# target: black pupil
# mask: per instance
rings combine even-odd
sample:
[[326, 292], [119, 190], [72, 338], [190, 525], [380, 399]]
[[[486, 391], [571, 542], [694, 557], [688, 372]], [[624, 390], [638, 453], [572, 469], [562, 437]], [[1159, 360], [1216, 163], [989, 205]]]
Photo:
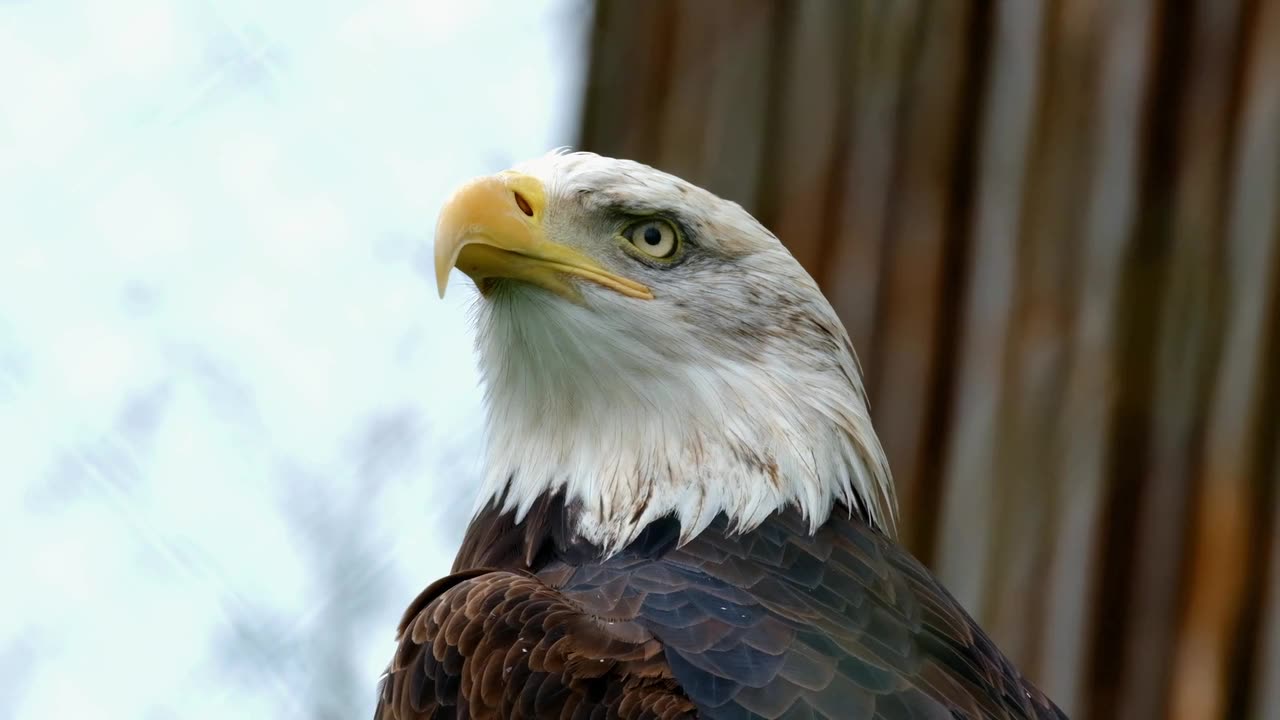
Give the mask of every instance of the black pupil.
[[644, 241], [651, 246], [656, 246], [662, 241], [662, 233], [656, 226], [650, 225], [644, 230]]

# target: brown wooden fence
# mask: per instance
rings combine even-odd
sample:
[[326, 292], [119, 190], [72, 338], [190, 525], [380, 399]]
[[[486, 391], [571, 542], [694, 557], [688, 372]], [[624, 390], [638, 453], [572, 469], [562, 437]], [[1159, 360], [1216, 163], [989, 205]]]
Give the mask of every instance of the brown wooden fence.
[[598, 0], [580, 146], [655, 164], [744, 204], [776, 232], [822, 284], [843, 318], [862, 357], [876, 419], [899, 485], [905, 543], [933, 567], [1019, 664], [1076, 718], [1280, 718], [1280, 437], [1280, 0], [944, 0], [715, 0], [667, 1]]

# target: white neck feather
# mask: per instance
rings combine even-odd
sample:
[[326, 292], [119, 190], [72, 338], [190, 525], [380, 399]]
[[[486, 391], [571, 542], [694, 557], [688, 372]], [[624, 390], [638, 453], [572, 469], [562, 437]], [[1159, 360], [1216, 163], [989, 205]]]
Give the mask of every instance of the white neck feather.
[[[610, 327], [599, 314], [540, 293], [510, 288], [506, 296], [480, 301], [478, 346], [487, 394], [487, 466], [480, 504], [505, 496], [505, 508], [522, 519], [540, 495], [558, 490], [580, 505], [577, 533], [610, 553], [622, 548], [652, 521], [673, 514], [680, 520], [683, 542], [693, 538], [723, 511], [738, 531], [750, 530], [776, 511], [795, 504], [814, 530], [827, 519], [837, 501], [862, 511], [882, 530], [893, 533], [895, 505], [887, 464], [872, 427], [855, 360], [838, 323], [812, 340], [837, 347], [820, 362], [807, 363], [766, 343], [757, 357], [670, 356], [671, 338], [619, 338], [628, 328]], [[795, 349], [794, 341], [777, 347]]]

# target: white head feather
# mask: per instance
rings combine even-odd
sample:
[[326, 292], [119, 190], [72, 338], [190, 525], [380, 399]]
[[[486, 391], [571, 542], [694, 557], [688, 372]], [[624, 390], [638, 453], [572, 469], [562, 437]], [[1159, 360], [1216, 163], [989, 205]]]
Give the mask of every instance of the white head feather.
[[[864, 513], [873, 524], [892, 534], [896, 509], [889, 468], [871, 422], [856, 359], [843, 326], [817, 286], [780, 242], [740, 206], [648, 166], [584, 153], [553, 153], [515, 168], [544, 182], [547, 197], [543, 221], [547, 238], [584, 252], [612, 271], [647, 284], [655, 299], [642, 301], [590, 283], [581, 283], [582, 303], [574, 303], [541, 288], [517, 282], [496, 283], [477, 304], [477, 343], [487, 402], [487, 465], [480, 503], [499, 499], [521, 519], [542, 494], [558, 491], [579, 504], [576, 532], [610, 552], [625, 546], [651, 521], [673, 514], [681, 521], [682, 540], [692, 539], [723, 511], [738, 531], [751, 529], [776, 510], [795, 504], [815, 530], [839, 502]], [[685, 254], [670, 268], [641, 262], [614, 244], [619, 222], [655, 214], [675, 220], [685, 231]]]

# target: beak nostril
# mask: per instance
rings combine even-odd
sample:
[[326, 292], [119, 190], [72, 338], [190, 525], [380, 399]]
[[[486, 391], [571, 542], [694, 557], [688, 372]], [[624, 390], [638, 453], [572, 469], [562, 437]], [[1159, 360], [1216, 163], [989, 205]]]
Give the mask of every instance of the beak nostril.
[[525, 197], [519, 191], [512, 191], [517, 205], [526, 216], [533, 217], [534, 213], [533, 208]]

